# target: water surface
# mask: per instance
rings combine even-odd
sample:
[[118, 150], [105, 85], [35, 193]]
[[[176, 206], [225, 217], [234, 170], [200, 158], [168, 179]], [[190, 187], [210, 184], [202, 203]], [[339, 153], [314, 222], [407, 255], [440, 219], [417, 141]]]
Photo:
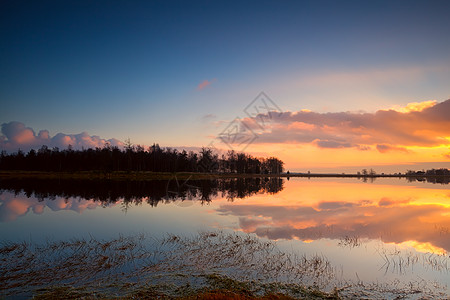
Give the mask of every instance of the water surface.
[[372, 182], [363, 182], [353, 178], [318, 178], [262, 179], [258, 178], [205, 181], [174, 180], [168, 181], [131, 182], [38, 180], [2, 180], [0, 200], [0, 235], [3, 241], [17, 242], [26, 241], [34, 243], [81, 238], [107, 239], [143, 233], [157, 238], [172, 234], [189, 237], [204, 231], [221, 231], [251, 235], [263, 241], [272, 240], [283, 251], [300, 255], [318, 255], [330, 261], [339, 282], [382, 283], [429, 289], [438, 289], [447, 293], [450, 282], [450, 192], [449, 185], [390, 178], [379, 178]]

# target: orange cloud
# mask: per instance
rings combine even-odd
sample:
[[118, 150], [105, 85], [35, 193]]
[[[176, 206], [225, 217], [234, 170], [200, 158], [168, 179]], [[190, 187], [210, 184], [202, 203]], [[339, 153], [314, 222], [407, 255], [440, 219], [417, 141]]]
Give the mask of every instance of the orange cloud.
[[[254, 117], [269, 119], [266, 128], [258, 133], [257, 143], [287, 143], [311, 144], [321, 148], [346, 148], [353, 147], [357, 149], [367, 149], [374, 146], [380, 153], [396, 151], [408, 152], [407, 147], [436, 147], [449, 144], [450, 128], [450, 99], [440, 103], [433, 101], [427, 101], [419, 103], [410, 103], [403, 109], [380, 110], [374, 113], [357, 113], [353, 112], [321, 113], [302, 110], [294, 112], [285, 112], [271, 115], [263, 114]], [[250, 118], [246, 118], [245, 123], [252, 123]]]
[[414, 112], [418, 112], [422, 111], [427, 108], [431, 107], [437, 104], [437, 101], [433, 100], [428, 100], [430, 101], [417, 102], [409, 103], [404, 107], [396, 106], [390, 109], [393, 110], [404, 113]]
[[213, 83], [216, 79], [214, 79], [210, 81], [206, 80], [202, 81], [197, 87], [197, 90], [201, 90], [205, 89], [205, 88]]
[[296, 130], [298, 129], [303, 130], [307, 130], [311, 131], [311, 130], [315, 129], [316, 126], [311, 124], [309, 124], [302, 122], [294, 122], [288, 126], [288, 129], [292, 129]]

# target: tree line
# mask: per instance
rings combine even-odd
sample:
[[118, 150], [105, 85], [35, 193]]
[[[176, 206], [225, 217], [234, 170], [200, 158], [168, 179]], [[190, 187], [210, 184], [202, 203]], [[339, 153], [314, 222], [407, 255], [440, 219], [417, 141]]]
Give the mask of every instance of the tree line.
[[422, 182], [436, 183], [443, 184], [449, 184], [450, 182], [450, 170], [445, 168], [436, 169], [432, 169], [419, 171], [409, 170], [406, 173], [407, 180], [411, 182], [417, 181]]
[[142, 146], [127, 143], [123, 149], [107, 144], [102, 148], [75, 150], [70, 146], [66, 149], [62, 150], [56, 147], [51, 149], [44, 145], [37, 151], [33, 149], [26, 153], [20, 150], [15, 153], [9, 154], [2, 150], [0, 156], [0, 170], [22, 170], [64, 172], [87, 171], [103, 171], [107, 172], [120, 171], [182, 172], [221, 173], [256, 174], [278, 174], [283, 172], [284, 163], [275, 157], [265, 158], [258, 158], [251, 155], [234, 151], [229, 151], [225, 154], [219, 155], [209, 148], [203, 148], [198, 152], [173, 149], [168, 147], [163, 149], [158, 144], [154, 144], [146, 149]]
[[407, 170], [406, 175], [407, 176], [450, 176], [450, 170], [445, 168], [435, 169], [433, 167], [433, 169], [418, 171], [411, 170]]

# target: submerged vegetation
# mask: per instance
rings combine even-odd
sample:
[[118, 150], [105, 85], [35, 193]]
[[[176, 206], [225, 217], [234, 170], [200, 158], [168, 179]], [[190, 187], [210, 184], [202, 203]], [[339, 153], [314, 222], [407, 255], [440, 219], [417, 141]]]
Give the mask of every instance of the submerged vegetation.
[[192, 295], [201, 291], [212, 290], [229, 290], [250, 295], [262, 295], [272, 292], [287, 292], [288, 287], [294, 293], [294, 283], [303, 282], [295, 291], [300, 296], [308, 290], [302, 286], [320, 287], [326, 285], [333, 276], [333, 270], [330, 264], [325, 258], [318, 256], [309, 257], [287, 254], [277, 249], [272, 241], [263, 242], [255, 237], [247, 235], [226, 234], [222, 232], [204, 232], [190, 238], [173, 235], [168, 235], [164, 238], [149, 238], [143, 235], [123, 237], [105, 241], [99, 241], [95, 239], [62, 241], [37, 245], [25, 242], [17, 244], [4, 244], [0, 249], [0, 278], [3, 284], [1, 288], [4, 295], [34, 294], [52, 286], [82, 288], [89, 291], [112, 296], [124, 296], [148, 289], [155, 293], [172, 297]]
[[436, 289], [428, 289], [424, 283], [417, 284], [413, 283], [400, 287], [398, 283], [393, 286], [369, 283], [343, 281], [337, 277], [338, 272], [325, 257], [318, 255], [304, 255], [280, 251], [274, 242], [261, 240], [251, 235], [219, 232], [202, 232], [190, 237], [184, 237], [169, 234], [162, 238], [148, 237], [143, 234], [126, 237], [122, 236], [109, 240], [98, 240], [94, 238], [63, 241], [49, 241], [43, 244], [34, 244], [30, 242], [16, 243], [3, 242], [0, 252], [0, 293], [4, 296], [34, 296], [38, 299], [65, 298], [121, 298], [125, 299], [148, 298], [215, 299], [254, 299], [258, 298], [301, 299], [333, 299], [403, 297], [410, 295], [419, 295], [438, 298], [445, 296]]

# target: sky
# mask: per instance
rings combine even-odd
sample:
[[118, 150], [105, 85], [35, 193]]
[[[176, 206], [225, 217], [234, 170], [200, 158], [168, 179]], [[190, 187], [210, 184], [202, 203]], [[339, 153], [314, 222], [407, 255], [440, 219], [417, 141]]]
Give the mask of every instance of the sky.
[[0, 149], [8, 151], [26, 150], [45, 144], [54, 147], [96, 147], [108, 142], [119, 146], [128, 138], [133, 144], [150, 145], [157, 142], [162, 146], [193, 149], [205, 146], [226, 150], [246, 151], [258, 156], [276, 156], [283, 160], [287, 169], [298, 171], [349, 171], [373, 166], [378, 172], [431, 167], [450, 166], [450, 73], [450, 1], [19, 1], [3, 0], [0, 4]]

